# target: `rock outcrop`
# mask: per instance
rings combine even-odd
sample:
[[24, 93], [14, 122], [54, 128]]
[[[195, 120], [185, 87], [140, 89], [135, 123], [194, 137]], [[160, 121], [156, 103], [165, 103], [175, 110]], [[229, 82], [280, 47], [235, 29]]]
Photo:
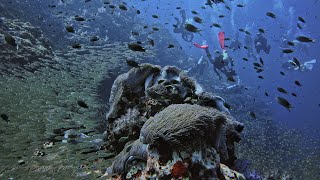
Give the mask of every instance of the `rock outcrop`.
[[178, 178], [185, 177], [194, 178], [227, 179], [231, 177], [241, 180], [243, 176], [232, 174], [232, 169], [227, 171], [225, 166], [233, 168], [236, 158], [234, 145], [241, 140], [240, 134], [244, 127], [242, 123], [235, 120], [224, 105], [223, 98], [207, 92], [203, 92], [201, 87], [192, 79], [187, 76], [184, 72], [175, 67], [167, 66], [163, 68], [149, 64], [141, 64], [138, 68], [133, 68], [128, 72], [119, 76], [115, 81], [112, 88], [109, 102], [111, 107], [107, 114], [108, 128], [105, 133], [105, 137], [112, 149], [119, 154], [114, 160], [113, 164], [107, 169], [106, 176], [128, 178]]

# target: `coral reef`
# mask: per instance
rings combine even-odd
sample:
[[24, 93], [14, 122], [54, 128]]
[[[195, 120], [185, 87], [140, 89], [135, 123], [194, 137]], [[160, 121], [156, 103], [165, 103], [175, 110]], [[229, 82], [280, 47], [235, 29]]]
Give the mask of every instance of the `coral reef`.
[[224, 105], [225, 99], [207, 92], [203, 92], [201, 87], [181, 70], [172, 66], [161, 67], [149, 64], [142, 64], [119, 76], [113, 84], [109, 101], [110, 108], [107, 114], [108, 128], [105, 132], [105, 138], [113, 151], [119, 153], [112, 164], [107, 170], [105, 175], [109, 177], [136, 178], [150, 178], [154, 177], [163, 178], [173, 178], [190, 177], [194, 178], [241, 179], [243, 176], [231, 175], [234, 171], [226, 170], [225, 165], [234, 168], [236, 158], [234, 145], [241, 140], [240, 134], [244, 128], [243, 124], [235, 120]]

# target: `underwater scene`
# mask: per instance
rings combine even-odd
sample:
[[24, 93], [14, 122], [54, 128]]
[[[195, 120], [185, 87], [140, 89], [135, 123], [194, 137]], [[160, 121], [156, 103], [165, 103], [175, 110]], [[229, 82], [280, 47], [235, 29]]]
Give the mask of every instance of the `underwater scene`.
[[0, 0], [0, 180], [49, 179], [160, 179], [275, 180], [320, 180], [320, 174], [320, 26], [320, 1], [316, 0], [105, 0]]

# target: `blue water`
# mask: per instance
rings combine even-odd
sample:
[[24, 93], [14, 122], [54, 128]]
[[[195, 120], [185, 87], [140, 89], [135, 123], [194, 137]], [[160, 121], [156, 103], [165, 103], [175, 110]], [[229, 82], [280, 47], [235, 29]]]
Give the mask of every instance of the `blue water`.
[[[261, 87], [258, 91], [257, 96], [265, 99], [272, 109], [274, 121], [287, 122], [291, 128], [296, 128], [303, 129], [310, 132], [310, 130], [319, 130], [320, 124], [320, 95], [320, 84], [318, 79], [320, 71], [319, 58], [320, 52], [318, 51], [320, 34], [319, 13], [319, 3], [312, 0], [304, 1], [291, 1], [277, 0], [265, 2], [261, 0], [255, 1], [244, 0], [240, 1], [226, 1], [226, 3], [232, 10], [230, 11], [225, 8], [225, 4], [221, 3], [217, 5], [213, 4], [213, 8], [206, 6], [204, 1], [189, 1], [146, 1], [142, 2], [130, 1], [130, 5], [137, 7], [143, 12], [139, 17], [144, 20], [151, 23], [155, 22], [160, 24], [169, 23], [164, 26], [170, 30], [175, 22], [172, 17], [180, 17], [178, 7], [186, 10], [188, 20], [195, 16], [190, 12], [194, 9], [205, 22], [201, 25], [194, 23], [201, 30], [201, 35], [196, 33], [195, 37], [192, 41], [201, 44], [204, 40], [209, 44], [209, 48], [212, 52], [220, 49], [217, 36], [218, 32], [223, 31], [226, 33], [226, 37], [235, 38], [237, 33], [239, 33], [238, 29], [242, 28], [249, 31], [253, 39], [259, 28], [263, 28], [266, 32], [264, 34], [272, 48], [270, 54], [260, 53], [255, 55], [264, 59], [266, 69], [263, 73], [259, 74], [263, 76], [265, 80], [257, 79], [258, 74], [254, 71], [252, 66], [253, 58], [248, 62], [242, 61], [242, 57], [246, 57], [246, 51], [242, 48], [241, 52], [229, 53], [229, 55], [235, 58], [237, 70], [242, 83], [250, 86]], [[316, 39], [316, 43], [306, 44], [307, 52], [296, 50], [293, 54], [282, 56], [280, 44], [282, 38], [286, 37], [292, 41], [298, 35], [302, 35]], [[311, 72], [297, 72], [287, 71], [281, 68], [282, 63], [293, 57], [298, 58], [302, 63], [314, 59], [318, 61]], [[186, 42], [178, 35], [171, 31], [185, 51], [185, 53], [198, 59], [202, 54], [201, 50], [194, 48], [191, 43]], [[278, 96], [286, 98], [294, 107], [290, 111], [279, 105], [275, 99]], [[297, 27], [298, 16], [303, 17], [306, 22], [301, 30]], [[277, 91], [276, 87], [281, 87], [287, 90], [290, 94], [284, 95]], [[273, 12], [276, 16], [276, 20], [266, 16], [266, 12]], [[213, 23], [217, 23], [221, 25], [222, 29], [208, 27]], [[294, 80], [298, 80], [302, 83], [302, 87], [299, 87], [294, 84]], [[243, 43], [244, 33], [240, 33], [239, 40]], [[155, 19], [150, 16], [155, 13], [161, 18]], [[236, 7], [237, 4], [242, 4], [246, 7]], [[296, 93], [297, 97], [290, 96], [292, 92]], [[223, 18], [216, 17], [221, 14], [226, 16]], [[265, 91], [271, 96], [265, 98]], [[280, 71], [285, 72], [285, 76], [280, 75]], [[204, 5], [207, 9], [200, 9]]]

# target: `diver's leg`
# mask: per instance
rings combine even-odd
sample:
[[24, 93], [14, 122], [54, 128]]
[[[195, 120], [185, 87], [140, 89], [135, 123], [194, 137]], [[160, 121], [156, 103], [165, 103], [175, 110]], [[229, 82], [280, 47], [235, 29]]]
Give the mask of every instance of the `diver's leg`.
[[217, 75], [220, 81], [222, 79], [221, 75], [219, 73], [215, 67], [214, 66], [214, 71]]
[[271, 49], [271, 45], [268, 45], [267, 48], [266, 54], [269, 54]]

